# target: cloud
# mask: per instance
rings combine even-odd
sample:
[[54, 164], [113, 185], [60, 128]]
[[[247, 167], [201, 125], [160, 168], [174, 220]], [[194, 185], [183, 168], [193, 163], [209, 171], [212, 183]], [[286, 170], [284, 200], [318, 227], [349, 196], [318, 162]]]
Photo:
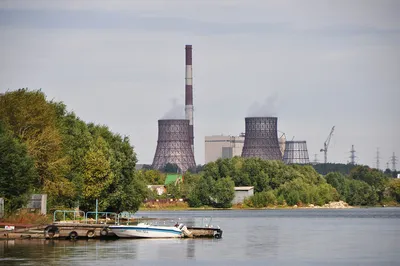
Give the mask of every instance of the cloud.
[[185, 119], [185, 112], [184, 114], [185, 108], [183, 104], [178, 104], [178, 98], [173, 98], [172, 100], [171, 98], [172, 105], [171, 109], [165, 113], [162, 119]]
[[255, 101], [250, 107], [247, 114], [248, 117], [272, 117], [277, 115], [277, 109], [278, 95], [275, 93], [271, 95], [265, 98], [266, 99], [262, 102]]

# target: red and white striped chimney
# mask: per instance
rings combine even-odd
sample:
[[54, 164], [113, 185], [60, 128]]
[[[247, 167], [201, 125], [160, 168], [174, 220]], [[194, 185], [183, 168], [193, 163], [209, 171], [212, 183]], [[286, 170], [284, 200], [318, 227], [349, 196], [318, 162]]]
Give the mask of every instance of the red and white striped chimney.
[[192, 45], [187, 45], [185, 46], [186, 56], [186, 60], [185, 81], [185, 118], [190, 121], [189, 122], [189, 129], [190, 141], [193, 153], [194, 151], [194, 139], [193, 118], [193, 89], [192, 84], [193, 86], [192, 67]]

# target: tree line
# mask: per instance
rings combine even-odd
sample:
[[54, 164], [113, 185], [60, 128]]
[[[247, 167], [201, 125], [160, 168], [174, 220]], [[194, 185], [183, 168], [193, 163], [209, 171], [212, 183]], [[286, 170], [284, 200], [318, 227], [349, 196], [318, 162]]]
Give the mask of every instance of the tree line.
[[147, 185], [165, 184], [165, 172], [180, 172], [176, 165], [168, 164], [160, 171], [147, 166], [140, 170], [135, 170], [137, 160], [136, 155], [128, 137], [111, 132], [107, 126], [84, 122], [73, 112], [69, 112], [63, 103], [47, 100], [45, 94], [39, 90], [21, 89], [0, 94], [0, 197], [5, 198], [6, 212], [12, 212], [24, 206], [32, 193], [44, 193], [48, 195], [49, 209], [79, 208], [86, 211], [95, 209], [95, 199], [99, 199], [99, 211], [136, 211], [145, 199], [170, 198], [184, 198], [191, 207], [210, 206], [220, 208], [229, 208], [235, 195], [234, 186], [254, 186], [254, 195], [245, 200], [244, 205], [257, 208], [278, 205], [305, 205], [309, 204], [322, 205], [331, 201], [343, 200], [353, 205], [400, 204], [400, 181], [381, 171], [364, 166], [341, 167], [342, 171], [334, 170], [320, 173], [312, 165], [287, 165], [279, 161], [267, 161], [256, 158], [240, 158], [220, 159], [184, 173], [184, 183], [167, 185], [167, 193], [160, 196], [148, 189]]
[[[235, 186], [254, 186], [254, 195], [245, 199], [244, 206], [258, 208], [278, 205], [301, 206], [312, 204], [320, 206], [333, 201], [343, 200], [352, 205], [362, 206], [387, 205], [395, 205], [400, 203], [400, 180], [392, 177], [379, 170], [363, 166], [352, 166], [347, 175], [340, 172], [330, 172], [325, 175], [319, 174], [312, 165], [287, 165], [279, 161], [268, 161], [257, 158], [247, 158], [236, 157], [227, 159], [219, 159], [204, 165], [198, 174], [185, 173], [185, 182], [177, 185], [167, 185], [168, 194], [160, 196], [153, 194], [152, 198], [170, 197], [175, 198], [185, 198], [191, 207], [197, 207], [206, 205], [214, 207], [230, 207], [233, 199]], [[149, 175], [145, 179], [157, 184], [164, 184], [163, 173], [157, 170], [140, 170], [145, 175]]]

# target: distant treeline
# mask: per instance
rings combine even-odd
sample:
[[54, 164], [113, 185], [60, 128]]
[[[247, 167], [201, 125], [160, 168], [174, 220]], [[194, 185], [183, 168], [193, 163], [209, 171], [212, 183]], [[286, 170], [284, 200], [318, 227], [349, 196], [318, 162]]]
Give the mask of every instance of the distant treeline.
[[[372, 206], [379, 204], [395, 205], [400, 203], [400, 180], [392, 178], [381, 171], [364, 166], [352, 166], [348, 174], [343, 174], [339, 172], [332, 172], [324, 176], [320, 174], [310, 165], [286, 165], [282, 162], [274, 161], [267, 161], [256, 158], [245, 159], [240, 157], [236, 157], [229, 159], [221, 159], [204, 165], [198, 174], [186, 174], [184, 183], [168, 187], [168, 194], [160, 196], [153, 194], [153, 199], [170, 197], [177, 198], [186, 198], [190, 206], [195, 207], [206, 205], [216, 207], [230, 207], [234, 194], [234, 186], [254, 186], [254, 196], [250, 197], [245, 201], [244, 205], [250, 207], [263, 207], [281, 205], [322, 205], [331, 201], [343, 200], [352, 205]], [[163, 184], [165, 178], [162, 172], [149, 169], [140, 170], [153, 184]]]
[[[319, 173], [323, 175], [334, 172], [338, 172], [345, 175], [349, 175], [353, 169], [359, 166], [359, 165], [352, 164], [332, 163], [321, 163], [319, 164], [314, 164], [313, 166], [315, 170]], [[397, 171], [391, 171], [390, 169], [386, 169], [384, 172], [385, 175], [393, 177], [397, 177]]]

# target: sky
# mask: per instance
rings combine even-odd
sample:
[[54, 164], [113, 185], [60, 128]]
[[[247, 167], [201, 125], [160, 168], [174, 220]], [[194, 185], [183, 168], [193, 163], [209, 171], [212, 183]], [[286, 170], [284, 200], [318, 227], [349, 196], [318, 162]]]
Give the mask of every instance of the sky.
[[246, 115], [269, 115], [278, 117], [278, 130], [285, 133], [289, 140], [306, 140], [311, 161], [324, 161], [321, 149], [333, 126], [336, 126], [328, 149], [328, 162], [348, 163], [352, 144], [356, 151], [356, 162], [376, 167], [377, 148], [379, 148], [380, 168], [385, 168], [393, 153], [400, 157], [400, 15], [400, 1], [342, 0], [333, 1], [315, 0], [291, 1], [244, 0], [240, 1], [208, 0], [131, 0], [98, 1], [90, 0], [49, 1], [33, 0], [0, 0], [0, 92], [21, 88], [42, 89], [49, 99], [63, 102], [84, 121], [107, 125], [113, 132], [128, 136], [141, 164], [152, 164], [157, 142], [157, 120], [184, 112], [185, 68], [185, 44], [193, 44], [193, 69], [195, 157], [197, 164], [204, 164], [204, 137], [211, 135], [237, 135], [244, 131]]

